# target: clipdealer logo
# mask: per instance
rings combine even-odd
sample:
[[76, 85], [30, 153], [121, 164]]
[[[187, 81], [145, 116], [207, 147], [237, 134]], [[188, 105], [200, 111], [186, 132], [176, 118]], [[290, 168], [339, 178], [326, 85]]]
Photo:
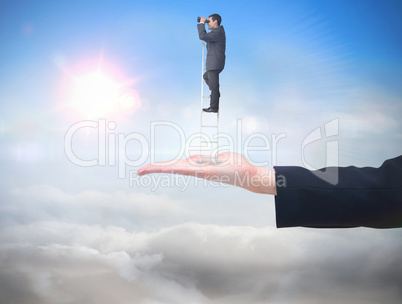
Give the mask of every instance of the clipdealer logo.
[[[178, 160], [192, 156], [200, 153], [200, 139], [202, 139], [202, 154], [209, 155], [213, 159], [217, 152], [216, 142], [217, 136], [215, 135], [211, 138], [205, 134], [196, 133], [186, 137], [184, 130], [178, 125], [172, 122], [166, 121], [155, 121], [150, 123], [150, 134], [149, 138], [139, 132], [134, 132], [127, 134], [115, 132], [117, 125], [114, 121], [106, 122], [105, 118], [97, 121], [88, 120], [75, 123], [67, 130], [64, 140], [64, 148], [66, 156], [73, 164], [84, 167], [103, 166], [117, 166], [118, 170], [118, 177], [122, 179], [126, 178], [127, 174], [127, 167], [138, 167], [146, 164], [148, 160], [152, 163], [157, 162], [155, 159], [156, 151], [156, 141], [157, 133], [169, 129], [175, 133], [174, 136], [179, 139], [179, 144], [174, 152], [176, 153], [175, 157], [170, 161], [164, 161], [164, 166], [174, 165]], [[267, 135], [260, 133], [254, 133], [249, 135], [243, 140], [242, 121], [238, 118], [235, 136], [225, 133], [219, 133], [219, 153], [237, 150], [250, 160], [250, 153], [255, 152], [260, 152], [265, 153], [262, 161], [250, 161], [255, 165], [262, 166], [275, 165], [279, 141], [286, 137], [285, 133], [277, 134], [271, 134], [270, 139]], [[78, 152], [78, 147], [72, 147], [78, 143], [73, 139], [80, 136], [79, 133], [85, 133], [88, 128], [97, 133], [97, 156], [87, 159]], [[135, 158], [127, 150], [127, 146], [135, 143], [138, 147]], [[256, 141], [260, 143], [258, 146], [253, 145]]]
[[[139, 132], [133, 132], [128, 134], [116, 132], [117, 124], [113, 121], [107, 122], [104, 118], [97, 121], [86, 120], [75, 123], [67, 130], [64, 140], [64, 147], [67, 158], [74, 164], [82, 167], [105, 166], [117, 166], [118, 172], [118, 178], [123, 179], [127, 177], [127, 168], [143, 166], [149, 161], [154, 164], [155, 160], [156, 150], [156, 136], [157, 130], [165, 132], [167, 127], [175, 132], [180, 141], [176, 156], [170, 161], [164, 161], [165, 166], [174, 165], [176, 161], [198, 154], [200, 150], [199, 145], [200, 136], [205, 141], [209, 142], [210, 156], [214, 156], [217, 152], [212, 147], [211, 142], [216, 141], [216, 137], [210, 138], [199, 133], [186, 137], [184, 130], [177, 124], [167, 121], [156, 121], [150, 123], [150, 134], [149, 138]], [[339, 131], [339, 119], [334, 119], [324, 124], [324, 128], [318, 127], [304, 138], [300, 151], [303, 165], [320, 179], [334, 185], [338, 184], [339, 146], [337, 138]], [[267, 135], [260, 133], [251, 134], [243, 140], [242, 121], [238, 118], [236, 135], [232, 136], [226, 133], [219, 133], [219, 140], [222, 144], [219, 148], [219, 152], [229, 152], [237, 150], [250, 160], [250, 152], [263, 152], [267, 156], [261, 162], [250, 161], [256, 166], [273, 166], [277, 165], [278, 144], [282, 139], [287, 137], [286, 133], [272, 134], [269, 139]], [[97, 156], [87, 159], [78, 152], [78, 147], [73, 148], [73, 143], [77, 144], [74, 140], [75, 136], [79, 137], [78, 133], [88, 131], [88, 127], [97, 133]], [[322, 145], [325, 143], [324, 149], [325, 157], [325, 170], [317, 168], [307, 161], [305, 148], [314, 143]], [[129, 143], [134, 143], [139, 147], [135, 157], [127, 152]], [[129, 170], [130, 184], [133, 178], [136, 178], [136, 170]], [[264, 144], [257, 146], [251, 145], [255, 138]], [[222, 143], [226, 140], [227, 146]]]
[[[312, 173], [321, 179], [333, 185], [338, 184], [339, 179], [338, 175], [339, 169], [338, 170], [339, 162], [339, 144], [337, 138], [339, 134], [339, 119], [337, 118], [324, 124], [324, 133], [321, 127], [318, 128], [313, 131], [303, 140], [301, 152], [302, 152], [302, 161], [304, 166], [308, 169], [312, 171]], [[305, 154], [305, 148], [310, 144], [314, 143], [320, 141], [325, 141], [325, 149], [326, 153], [325, 160], [325, 170], [320, 169], [315, 167], [306, 161]]]

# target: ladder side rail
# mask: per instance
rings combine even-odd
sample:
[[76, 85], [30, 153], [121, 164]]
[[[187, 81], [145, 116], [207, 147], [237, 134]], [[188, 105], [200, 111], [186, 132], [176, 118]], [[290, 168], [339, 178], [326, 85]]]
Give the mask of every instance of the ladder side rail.
[[200, 151], [199, 156], [200, 154], [199, 160], [200, 164], [202, 162], [201, 158], [202, 152], [202, 147], [201, 143], [202, 139], [202, 132], [203, 104], [204, 92], [203, 87], [204, 89], [203, 81], [204, 83], [203, 76], [204, 72], [205, 54], [205, 43], [206, 42], [202, 41], [202, 56], [201, 75], [201, 89], [200, 108]]

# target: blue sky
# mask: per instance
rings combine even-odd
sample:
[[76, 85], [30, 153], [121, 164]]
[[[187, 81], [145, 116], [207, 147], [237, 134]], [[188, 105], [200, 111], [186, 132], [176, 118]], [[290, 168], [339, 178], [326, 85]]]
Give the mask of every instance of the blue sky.
[[[255, 163], [265, 161], [269, 165], [310, 165], [317, 168], [327, 165], [327, 138], [308, 144], [302, 155], [302, 144], [315, 129], [323, 130], [328, 122], [337, 121], [338, 165], [379, 166], [384, 160], [401, 154], [402, 126], [402, 2], [389, 0], [317, 1], [222, 1], [216, 2], [182, 1], [39, 1], [0, 1], [0, 152], [2, 197], [0, 205], [1, 293], [8, 302], [29, 303], [104, 303], [130, 301], [141, 303], [285, 303], [324, 301], [317, 294], [319, 285], [326, 303], [337, 303], [341, 300], [356, 303], [401, 303], [400, 271], [396, 271], [402, 251], [399, 230], [348, 229], [343, 230], [275, 229], [274, 198], [239, 189], [192, 180], [168, 179], [165, 186], [153, 188], [151, 183], [162, 183], [162, 174], [130, 184], [129, 174], [141, 167], [122, 164], [127, 176], [119, 179], [119, 161], [124, 156], [134, 160], [144, 155], [143, 164], [176, 157], [180, 142], [178, 128], [188, 138], [199, 131], [201, 44], [197, 34], [196, 17], [220, 13], [227, 38], [226, 66], [221, 75], [221, 131], [234, 139], [236, 148], [254, 134], [263, 134], [269, 141], [271, 150], [251, 153], [248, 157]], [[98, 127], [79, 129], [71, 142], [74, 153], [84, 160], [99, 159], [99, 127], [104, 121], [106, 141], [105, 164], [85, 168], [73, 163], [66, 154], [65, 140], [69, 129], [84, 121], [90, 121]], [[153, 123], [168, 122], [176, 128], [162, 126], [155, 130], [154, 151], [134, 140], [113, 149], [109, 145], [120, 136], [136, 135], [150, 143]], [[111, 283], [116, 292], [108, 294], [101, 292]], [[361, 277], [352, 265], [366, 270]], [[394, 282], [388, 291], [384, 282]], [[8, 286], [20, 291], [13, 294]]]

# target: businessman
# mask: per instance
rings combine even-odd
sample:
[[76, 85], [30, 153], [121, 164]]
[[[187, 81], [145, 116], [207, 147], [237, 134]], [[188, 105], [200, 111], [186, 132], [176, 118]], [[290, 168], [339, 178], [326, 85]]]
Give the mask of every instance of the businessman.
[[333, 185], [321, 179], [313, 172], [299, 166], [277, 166], [270, 168], [254, 166], [241, 154], [226, 152], [219, 155], [220, 165], [213, 162], [199, 163], [199, 156], [195, 155], [183, 160], [177, 160], [173, 165], [171, 161], [150, 164], [137, 170], [138, 175], [153, 173], [169, 173], [187, 175], [214, 181], [235, 185], [256, 193], [275, 195], [275, 203], [277, 227], [293, 227], [297, 226], [317, 228], [347, 228], [360, 226], [375, 228], [397, 228], [402, 227], [402, 156], [387, 160], [378, 168], [365, 167], [359, 168], [352, 166], [338, 168], [339, 180], [338, 184]]
[[[224, 28], [221, 25], [221, 16], [218, 14], [211, 14], [208, 21], [205, 16], [200, 18], [200, 22], [197, 26], [200, 40], [207, 41], [207, 48], [206, 71], [203, 76], [203, 77], [211, 92], [210, 103], [210, 108], [204, 108], [202, 111], [216, 113], [219, 109], [219, 100], [220, 96], [219, 83], [219, 75], [224, 68], [225, 64], [226, 37]], [[207, 33], [205, 29], [205, 23], [207, 23], [210, 31]]]

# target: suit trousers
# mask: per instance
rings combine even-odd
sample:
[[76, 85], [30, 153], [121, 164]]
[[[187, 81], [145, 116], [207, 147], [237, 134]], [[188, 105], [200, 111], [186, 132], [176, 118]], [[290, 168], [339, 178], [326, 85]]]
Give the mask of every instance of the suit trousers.
[[219, 108], [219, 103], [220, 93], [219, 86], [220, 88], [219, 81], [219, 74], [220, 74], [222, 70], [208, 70], [204, 73], [203, 77], [211, 92], [210, 105], [211, 109], [218, 110]]

